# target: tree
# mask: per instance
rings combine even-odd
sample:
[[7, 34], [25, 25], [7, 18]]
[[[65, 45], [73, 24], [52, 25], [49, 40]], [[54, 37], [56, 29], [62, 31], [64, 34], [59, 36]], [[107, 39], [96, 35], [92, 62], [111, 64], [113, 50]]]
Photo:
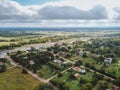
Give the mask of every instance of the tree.
[[58, 74], [58, 77], [62, 77], [63, 75], [60, 71]]
[[22, 70], [23, 75], [24, 74], [28, 74], [27, 70], [23, 69]]
[[79, 60], [75, 62], [75, 66], [79, 66], [82, 65], [82, 61]]
[[48, 51], [52, 51], [52, 48], [48, 47], [47, 50]]
[[70, 86], [69, 83], [66, 83], [63, 87], [64, 90], [70, 90]]
[[90, 67], [91, 66], [90, 63], [85, 63], [86, 68], [87, 67]]
[[88, 57], [87, 56], [87, 54], [85, 53], [81, 56], [84, 58]]
[[88, 90], [90, 90], [94, 87], [93, 86], [92, 84], [88, 82], [89, 83], [85, 84]]
[[86, 84], [88, 81], [88, 79], [84, 77], [85, 78], [81, 77], [79, 83], [82, 84]]
[[40, 84], [38, 90], [53, 90], [53, 88], [47, 84]]
[[7, 68], [6, 69], [5, 65], [1, 65], [0, 68], [0, 73], [3, 72], [5, 72]]
[[98, 87], [102, 90], [106, 90], [108, 87], [108, 83], [104, 81], [100, 81], [99, 83], [100, 87]]
[[75, 76], [71, 73], [69, 76], [70, 79], [75, 79]]

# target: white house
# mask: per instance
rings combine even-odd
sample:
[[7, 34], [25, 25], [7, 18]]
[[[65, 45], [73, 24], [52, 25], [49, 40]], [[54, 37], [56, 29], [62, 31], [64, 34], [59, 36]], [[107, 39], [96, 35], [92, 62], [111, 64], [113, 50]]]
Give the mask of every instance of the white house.
[[31, 65], [32, 65], [36, 63], [32, 60], [30, 60], [29, 63]]
[[105, 57], [104, 62], [107, 63], [111, 64], [112, 62], [112, 58], [106, 58]]
[[82, 51], [78, 51], [79, 56], [80, 55], [83, 55], [85, 53]]
[[64, 63], [60, 60], [54, 60], [54, 62], [60, 65]]
[[0, 66], [4, 65], [4, 62], [0, 62]]
[[5, 58], [5, 56], [4, 55], [0, 55], [0, 58]]
[[86, 74], [86, 70], [85, 69], [81, 69], [80, 72], [82, 74]]

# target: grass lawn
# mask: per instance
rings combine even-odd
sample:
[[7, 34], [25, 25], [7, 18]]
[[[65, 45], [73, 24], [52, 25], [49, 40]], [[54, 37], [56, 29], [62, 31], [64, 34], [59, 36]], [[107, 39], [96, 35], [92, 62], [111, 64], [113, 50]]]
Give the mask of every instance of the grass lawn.
[[[92, 90], [100, 90], [100, 87], [102, 86], [100, 86], [103, 81], [101, 80], [99, 80]], [[108, 85], [109, 90], [113, 90], [113, 87], [112, 89], [113, 85], [112, 83], [107, 83]]]
[[120, 71], [119, 73], [120, 67], [120, 66], [119, 66], [116, 64], [112, 64], [107, 68], [105, 69], [106, 73], [110, 74], [117, 77], [120, 77]]
[[14, 38], [12, 37], [4, 37], [0, 36], [0, 40], [10, 40]]
[[16, 67], [17, 68], [12, 68], [6, 71], [7, 72], [0, 73], [0, 90], [36, 90], [37, 87], [41, 84], [43, 83], [41, 83], [28, 74], [23, 74], [21, 73], [21, 69]]
[[72, 61], [76, 60], [80, 60], [84, 59], [80, 56], [78, 55], [74, 55], [69, 58], [66, 58]]
[[11, 42], [0, 42], [0, 46], [7, 45], [11, 44], [9, 43]]
[[18, 44], [18, 42], [0, 42], [0, 46], [8, 45], [13, 44]]
[[49, 78], [56, 74], [56, 71], [49, 66], [47, 65], [43, 65], [41, 69], [37, 71], [39, 75], [43, 77], [44, 78]]

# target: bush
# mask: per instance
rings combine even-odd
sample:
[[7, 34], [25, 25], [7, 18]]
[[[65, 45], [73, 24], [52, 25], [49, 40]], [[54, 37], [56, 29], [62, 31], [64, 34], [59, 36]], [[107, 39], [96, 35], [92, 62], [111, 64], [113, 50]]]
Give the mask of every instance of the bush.
[[3, 72], [5, 72], [7, 70], [5, 66], [6, 65], [2, 65], [1, 67], [0, 65], [0, 73]]
[[43, 84], [39, 85], [39, 86], [38, 90], [53, 90], [53, 89], [50, 85], [46, 84]]
[[24, 74], [28, 74], [27, 70], [23, 69], [22, 70], [23, 75]]

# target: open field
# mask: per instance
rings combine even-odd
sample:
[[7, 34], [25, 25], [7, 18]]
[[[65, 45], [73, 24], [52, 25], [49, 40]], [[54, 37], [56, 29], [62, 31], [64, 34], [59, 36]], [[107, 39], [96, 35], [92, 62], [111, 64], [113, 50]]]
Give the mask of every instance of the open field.
[[0, 35], [0, 40], [9, 40], [14, 38], [11, 37], [1, 37]]
[[41, 83], [28, 74], [26, 75], [27, 74], [22, 74], [21, 71], [21, 69], [16, 67], [17, 68], [14, 68], [10, 69], [5, 72], [0, 74], [0, 90], [36, 90], [36, 88], [40, 85], [38, 84], [43, 84]]
[[18, 42], [0, 42], [0, 46], [9, 45], [14, 44], [18, 44]]

